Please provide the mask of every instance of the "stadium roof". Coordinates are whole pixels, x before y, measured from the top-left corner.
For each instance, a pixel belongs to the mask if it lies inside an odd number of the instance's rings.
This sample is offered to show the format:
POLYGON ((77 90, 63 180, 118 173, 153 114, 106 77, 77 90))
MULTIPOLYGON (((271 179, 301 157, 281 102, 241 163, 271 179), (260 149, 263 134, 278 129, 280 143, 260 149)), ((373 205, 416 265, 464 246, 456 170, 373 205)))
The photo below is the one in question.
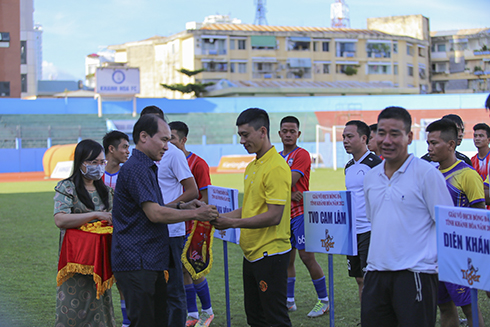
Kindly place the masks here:
POLYGON ((458 36, 462 36, 473 35, 481 33, 490 33, 490 28, 487 27, 485 28, 462 29, 456 30, 436 31, 433 31, 430 33, 431 37, 440 37, 457 35, 458 36))

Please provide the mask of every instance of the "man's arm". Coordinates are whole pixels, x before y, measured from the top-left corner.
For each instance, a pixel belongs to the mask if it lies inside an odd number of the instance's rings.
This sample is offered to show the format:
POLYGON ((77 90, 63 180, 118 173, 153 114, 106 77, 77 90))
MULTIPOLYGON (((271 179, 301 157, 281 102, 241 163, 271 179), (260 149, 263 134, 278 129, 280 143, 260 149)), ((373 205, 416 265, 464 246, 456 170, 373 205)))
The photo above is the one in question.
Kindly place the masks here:
MULTIPOLYGON (((303 195, 301 191, 293 191, 295 192, 291 192, 291 200, 296 201, 301 201, 301 200, 303 197, 303 195)), ((293 171, 292 174, 292 187, 296 186, 295 185, 303 175, 300 173, 296 171, 293 171)))
POLYGON ((254 229, 268 227, 278 225, 281 221, 284 209, 284 205, 267 204, 268 210, 265 212, 255 216, 244 219, 237 219, 232 217, 236 216, 238 210, 240 210, 241 215, 241 209, 236 210, 226 214, 225 216, 221 216, 216 219, 212 223, 217 229, 238 228, 245 228, 254 229))
POLYGON ((208 202, 208 189, 206 188, 201 190, 200 189, 201 198, 200 200, 205 203, 207 204, 208 202))
POLYGON ((477 202, 479 203, 475 203, 469 206, 472 208, 475 208, 486 209, 485 206, 484 202, 477 202))
POLYGON ((190 177, 188 178, 180 181, 181 184, 184 189, 184 192, 177 198, 173 201, 168 204, 172 204, 182 202, 188 202, 194 199, 197 199, 199 195, 198 189, 194 178, 190 177))
MULTIPOLYGON (((218 216, 218 213, 215 206, 207 205, 203 205, 195 209, 183 210, 179 210, 163 206, 160 205, 154 202, 142 202, 142 208, 149 220, 154 223, 163 223, 170 224, 185 221, 191 220, 210 221, 214 219, 218 216)), ((183 205, 186 206, 187 204, 183 205)))
POLYGON ((486 204, 489 205, 490 205, 490 199, 489 190, 489 186, 485 184, 484 186, 485 200, 486 204))

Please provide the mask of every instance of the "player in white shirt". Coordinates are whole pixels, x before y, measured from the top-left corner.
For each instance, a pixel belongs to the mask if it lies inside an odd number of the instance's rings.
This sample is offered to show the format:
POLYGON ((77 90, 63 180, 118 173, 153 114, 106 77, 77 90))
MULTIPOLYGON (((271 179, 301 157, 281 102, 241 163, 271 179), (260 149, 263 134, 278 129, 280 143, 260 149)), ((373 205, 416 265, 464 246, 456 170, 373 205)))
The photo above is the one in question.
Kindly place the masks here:
POLYGON ((364 188, 366 203, 366 214, 372 225, 367 270, 364 279, 361 308, 361 323, 363 327, 393 326, 404 327, 414 326, 423 327, 434 327, 436 319, 438 286, 435 211, 435 205, 454 206, 443 175, 429 163, 408 153, 408 146, 412 141, 413 137, 411 116, 406 109, 399 107, 388 107, 379 114, 376 142, 385 160, 366 174, 364 181, 364 188))
POLYGON ((355 202, 357 245, 358 255, 354 256, 347 256, 349 276, 355 278, 358 285, 359 293, 359 298, 361 299, 363 284, 363 277, 366 270, 368 250, 370 241, 371 229, 371 224, 366 217, 364 190, 364 178, 367 172, 368 172, 383 161, 375 154, 369 151, 367 146, 370 139, 370 127, 364 122, 357 120, 348 121, 342 135, 344 147, 347 153, 352 154, 353 158, 345 165, 345 185, 347 190, 351 192, 355 202))

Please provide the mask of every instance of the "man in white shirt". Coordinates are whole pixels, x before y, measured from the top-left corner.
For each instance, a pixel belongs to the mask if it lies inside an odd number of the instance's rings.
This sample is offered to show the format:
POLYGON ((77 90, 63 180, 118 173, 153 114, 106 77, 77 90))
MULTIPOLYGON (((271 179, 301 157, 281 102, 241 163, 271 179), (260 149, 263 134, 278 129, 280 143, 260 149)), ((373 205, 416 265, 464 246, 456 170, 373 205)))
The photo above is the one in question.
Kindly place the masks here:
POLYGON ((364 277, 364 285, 361 308, 361 323, 363 327, 393 326, 406 327, 410 326, 431 327, 435 325, 437 310, 438 276, 435 215, 435 205, 454 206, 441 173, 429 163, 408 153, 408 145, 412 142, 411 117, 406 109, 398 107, 387 107, 378 116, 377 144, 385 160, 366 174, 364 181, 364 188, 366 203, 366 214, 372 225, 367 271, 364 277))
MULTIPOLYGON (((186 159, 184 153, 175 146, 169 142, 167 150, 160 161, 156 163, 158 167, 158 178, 163 200, 166 205, 172 203, 187 202, 193 199, 197 199, 199 194, 197 186, 186 159)), ((168 326, 185 326, 187 316, 186 295, 184 285, 181 257, 183 251, 185 231, 185 222, 168 225, 170 244, 170 258, 169 279, 167 285, 167 290, 168 318, 169 316, 168 326)), ((142 109, 141 116, 148 114, 154 114, 159 116, 163 119, 164 115, 162 110, 155 106, 149 106, 142 109)))
POLYGON ((358 255, 354 256, 347 256, 349 276, 355 278, 358 285, 359 293, 359 298, 361 299, 363 284, 363 277, 366 270, 371 231, 371 224, 366 217, 364 190, 364 178, 367 172, 368 172, 383 161, 375 154, 369 151, 367 145, 370 140, 370 127, 364 122, 357 120, 348 121, 342 135, 344 147, 347 153, 352 154, 353 158, 345 165, 345 185, 347 190, 352 192, 355 204, 357 244, 358 255))

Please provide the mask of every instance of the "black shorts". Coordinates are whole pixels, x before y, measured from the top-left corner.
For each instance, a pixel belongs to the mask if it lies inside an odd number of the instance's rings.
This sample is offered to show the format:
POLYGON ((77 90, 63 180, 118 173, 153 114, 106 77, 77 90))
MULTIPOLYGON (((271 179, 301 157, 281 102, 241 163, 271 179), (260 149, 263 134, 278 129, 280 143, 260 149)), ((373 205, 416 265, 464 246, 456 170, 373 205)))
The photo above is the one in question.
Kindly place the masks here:
POLYGON ((437 308, 438 278, 437 274, 417 273, 406 270, 399 271, 368 271, 364 277, 364 286, 362 294, 361 315, 361 323, 363 327, 389 327, 393 326, 402 327, 434 327, 436 322, 437 308))
POLYGON ((369 248, 371 231, 368 232, 357 234, 357 238, 358 256, 347 256, 348 271, 350 277, 357 277, 362 278, 364 275, 366 269, 367 263, 368 250, 369 248))

